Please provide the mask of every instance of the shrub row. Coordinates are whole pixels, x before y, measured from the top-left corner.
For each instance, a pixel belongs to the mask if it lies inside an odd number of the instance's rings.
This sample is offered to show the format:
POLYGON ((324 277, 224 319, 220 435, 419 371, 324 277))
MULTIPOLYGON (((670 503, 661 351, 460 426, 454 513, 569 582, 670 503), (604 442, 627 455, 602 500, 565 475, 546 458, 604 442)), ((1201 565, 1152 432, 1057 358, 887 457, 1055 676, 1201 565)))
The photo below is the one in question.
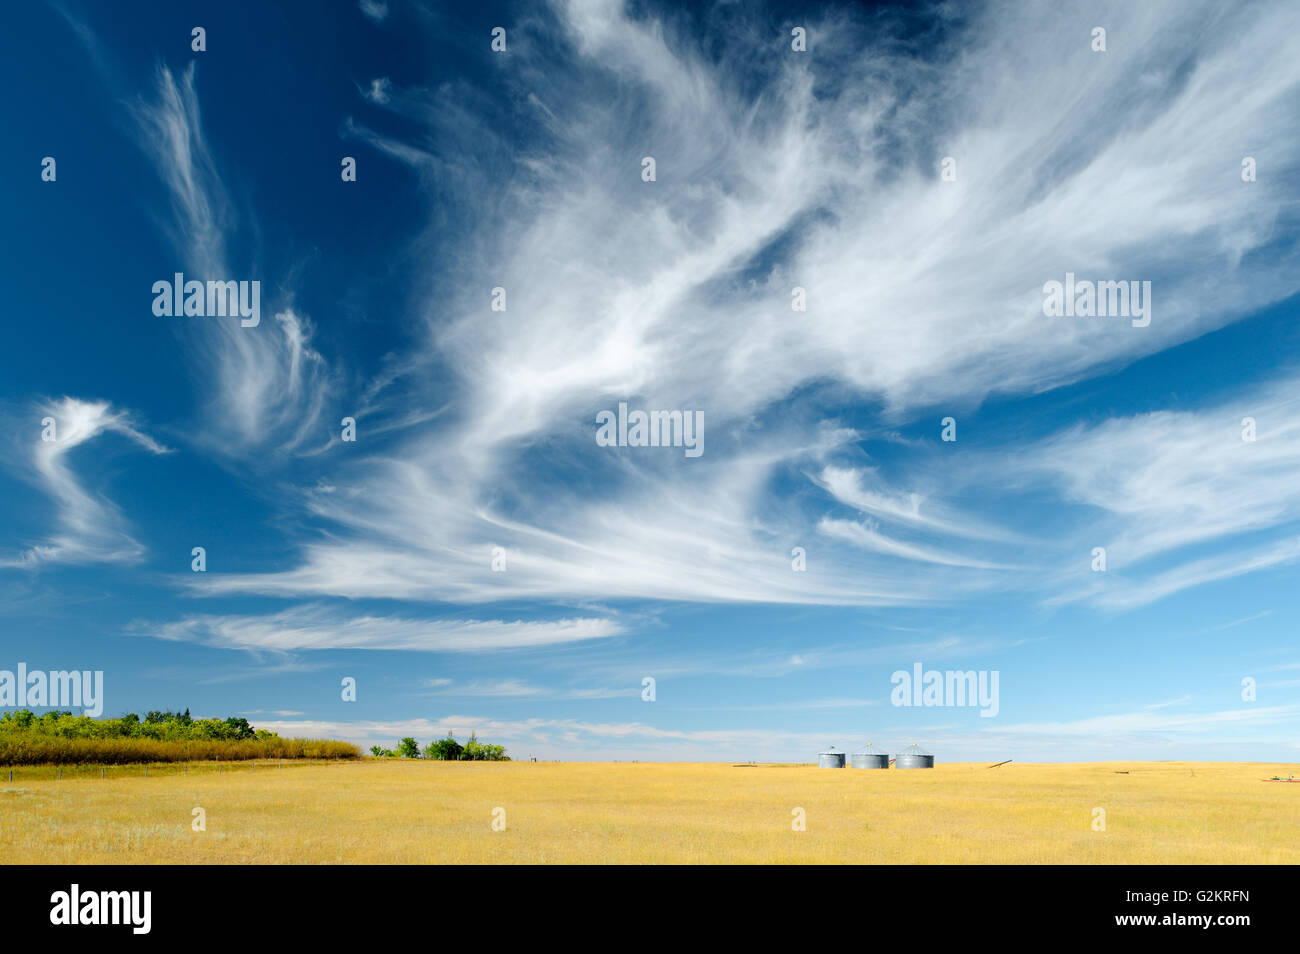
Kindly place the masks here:
POLYGON ((258 759, 359 759, 362 753, 355 745, 342 741, 276 737, 244 740, 161 740, 145 738, 72 738, 22 733, 0 733, 0 765, 73 764, 114 764, 154 762, 213 761, 236 761, 258 759))

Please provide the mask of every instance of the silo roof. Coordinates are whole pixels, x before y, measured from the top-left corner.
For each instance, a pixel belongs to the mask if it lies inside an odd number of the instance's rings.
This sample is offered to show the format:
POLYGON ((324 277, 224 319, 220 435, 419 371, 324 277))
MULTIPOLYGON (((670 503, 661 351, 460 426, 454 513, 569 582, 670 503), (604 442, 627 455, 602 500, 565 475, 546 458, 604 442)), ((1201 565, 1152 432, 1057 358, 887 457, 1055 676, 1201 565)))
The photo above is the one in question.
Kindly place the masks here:
POLYGON ((913 755, 928 756, 933 755, 930 751, 921 747, 918 744, 914 743, 905 747, 895 754, 899 756, 913 755))

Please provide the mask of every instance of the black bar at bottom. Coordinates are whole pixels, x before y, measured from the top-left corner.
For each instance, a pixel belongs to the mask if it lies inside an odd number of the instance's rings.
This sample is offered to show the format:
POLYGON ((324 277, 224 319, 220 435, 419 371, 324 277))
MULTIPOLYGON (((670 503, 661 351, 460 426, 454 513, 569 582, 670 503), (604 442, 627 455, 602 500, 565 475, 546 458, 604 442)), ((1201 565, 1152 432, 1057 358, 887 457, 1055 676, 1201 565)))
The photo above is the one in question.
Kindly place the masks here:
POLYGON ((1279 936, 1292 926, 1293 871, 1283 867, 875 867, 856 870, 765 867, 726 868, 584 867, 527 868, 216 866, 11 867, 0 901, 6 940, 47 933, 115 936, 131 942, 162 938, 192 942, 213 932, 229 943, 245 940, 337 943, 347 937, 369 940, 427 928, 432 917, 443 926, 476 925, 490 935, 563 930, 566 937, 611 938, 610 931, 679 933, 691 925, 693 942, 715 934, 735 937, 768 930, 779 920, 783 929, 831 938, 840 928, 849 940, 862 932, 913 930, 939 938, 947 931, 1013 937, 1028 928, 1047 930, 1046 938, 1139 935, 1184 941, 1195 935, 1224 942, 1279 936))

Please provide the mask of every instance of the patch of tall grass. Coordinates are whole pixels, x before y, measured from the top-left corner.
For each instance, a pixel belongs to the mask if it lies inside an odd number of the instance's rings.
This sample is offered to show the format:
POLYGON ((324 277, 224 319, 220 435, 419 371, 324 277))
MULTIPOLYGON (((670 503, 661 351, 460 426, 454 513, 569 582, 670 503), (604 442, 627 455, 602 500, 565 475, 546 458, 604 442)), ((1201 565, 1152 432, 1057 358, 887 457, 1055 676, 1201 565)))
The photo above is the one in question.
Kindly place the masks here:
POLYGON ((362 753, 357 746, 343 741, 277 737, 239 740, 176 740, 141 738, 75 738, 14 732, 0 734, 0 765, 77 764, 112 764, 199 761, 240 761, 258 759, 359 759, 362 753))

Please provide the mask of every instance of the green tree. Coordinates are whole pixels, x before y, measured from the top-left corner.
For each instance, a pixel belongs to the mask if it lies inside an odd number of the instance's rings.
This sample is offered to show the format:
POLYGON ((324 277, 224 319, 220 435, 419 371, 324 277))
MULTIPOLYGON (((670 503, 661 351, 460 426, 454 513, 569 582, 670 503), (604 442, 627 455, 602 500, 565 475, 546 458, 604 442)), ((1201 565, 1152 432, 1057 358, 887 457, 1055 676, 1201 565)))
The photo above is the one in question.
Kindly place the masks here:
POLYGON ((463 748, 450 733, 446 738, 430 743, 425 753, 425 757, 446 761, 455 761, 460 759, 463 748))
POLYGON ((416 740, 411 737, 405 737, 398 742, 398 753, 405 758, 420 758, 420 749, 416 740))
POLYGON ((476 733, 472 732, 470 737, 467 741, 461 755, 461 760, 475 761, 484 760, 484 746, 477 740, 476 733))
POLYGON ((69 712, 51 711, 37 718, 29 709, 11 713, 0 713, 0 732, 9 733, 20 731, 51 737, 87 739, 134 738, 171 741, 266 740, 278 738, 274 732, 256 729, 243 717, 193 720, 187 709, 184 713, 151 710, 143 722, 132 712, 118 718, 98 719, 83 715, 75 716, 69 712))
POLYGON ((228 717, 225 721, 225 725, 228 727, 229 733, 227 737, 239 740, 254 738, 254 731, 246 718, 240 717, 228 717))

